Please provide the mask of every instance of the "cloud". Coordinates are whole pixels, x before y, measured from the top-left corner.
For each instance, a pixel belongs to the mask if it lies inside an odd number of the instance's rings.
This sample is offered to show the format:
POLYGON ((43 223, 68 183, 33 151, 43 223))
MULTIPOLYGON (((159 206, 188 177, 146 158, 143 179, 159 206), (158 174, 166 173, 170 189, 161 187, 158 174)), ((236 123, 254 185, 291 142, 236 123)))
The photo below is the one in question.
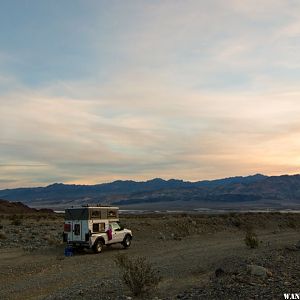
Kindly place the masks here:
POLYGON ((28 92, 24 91, 18 95, 14 93, 0 99, 3 115, 0 121, 1 147, 1 164, 6 166, 5 173, 12 178, 23 178, 24 184, 35 185, 40 177, 44 180, 39 183, 46 184, 57 179, 69 182, 95 183, 121 178, 145 179, 158 176, 167 178, 174 177, 194 180, 257 172, 276 173, 294 171, 300 162, 298 157, 299 121, 298 93, 267 93, 263 95, 248 93, 226 94, 188 91, 178 88, 174 90, 157 86, 156 90, 148 95, 148 85, 142 85, 135 90, 124 82, 115 93, 109 86, 92 99, 74 99, 62 96, 58 97, 47 94, 43 91, 28 92))
POLYGON ((137 2, 103 5, 93 2, 73 7, 66 15, 53 7, 49 8, 50 16, 57 14, 56 24, 46 22, 39 16, 42 26, 36 28, 34 18, 28 28, 14 25, 13 32, 30 38, 33 31, 41 44, 22 44, 18 47, 8 39, 0 53, 0 111, 0 187, 48 184, 57 181, 81 183, 94 183, 118 179, 146 179, 154 177, 177 178, 195 180, 261 172, 269 174, 295 173, 300 166, 299 149, 299 57, 297 2, 265 1, 259 4, 255 1, 233 1, 137 2), (78 8, 84 9, 80 15, 78 8), (46 32, 50 41, 44 37, 46 32))

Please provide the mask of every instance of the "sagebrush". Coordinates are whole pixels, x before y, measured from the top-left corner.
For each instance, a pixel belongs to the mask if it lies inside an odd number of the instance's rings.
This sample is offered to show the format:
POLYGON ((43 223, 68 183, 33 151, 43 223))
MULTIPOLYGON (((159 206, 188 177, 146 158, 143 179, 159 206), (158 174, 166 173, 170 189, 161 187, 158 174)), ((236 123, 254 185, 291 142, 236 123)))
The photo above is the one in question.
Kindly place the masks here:
POLYGON ((133 295, 138 296, 148 293, 156 287, 161 280, 159 273, 145 257, 141 256, 130 258, 126 255, 119 254, 115 257, 115 261, 117 265, 121 270, 122 278, 124 282, 129 288, 133 295))
POLYGON ((259 244, 259 241, 257 236, 254 232, 250 231, 247 231, 246 234, 244 241, 245 241, 246 246, 252 249, 257 248, 258 248, 259 244))

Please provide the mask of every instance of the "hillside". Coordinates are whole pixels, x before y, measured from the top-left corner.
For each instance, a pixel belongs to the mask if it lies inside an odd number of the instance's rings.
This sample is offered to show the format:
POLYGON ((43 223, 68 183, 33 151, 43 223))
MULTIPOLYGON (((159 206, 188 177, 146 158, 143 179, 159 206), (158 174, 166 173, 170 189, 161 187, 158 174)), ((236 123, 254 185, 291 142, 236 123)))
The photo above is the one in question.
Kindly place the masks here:
POLYGON ((110 183, 91 185, 67 185, 60 183, 56 183, 46 187, 28 188, 8 189, 0 191, 0 197, 12 201, 20 201, 31 206, 38 207, 50 207, 61 208, 73 205, 78 205, 95 203, 110 204, 118 205, 124 208, 171 209, 186 208, 190 209, 199 208, 275 208, 279 209, 284 208, 300 208, 300 175, 265 176, 258 174, 253 176, 241 177, 236 177, 207 181, 190 182, 186 181, 171 179, 172 180, 155 179, 143 182, 127 181, 117 181, 110 183))
POLYGON ((40 212, 45 213, 52 213, 54 212, 50 209, 42 209, 38 210, 34 208, 31 208, 27 206, 20 202, 11 202, 4 200, 0 199, 0 214, 28 214, 40 212))

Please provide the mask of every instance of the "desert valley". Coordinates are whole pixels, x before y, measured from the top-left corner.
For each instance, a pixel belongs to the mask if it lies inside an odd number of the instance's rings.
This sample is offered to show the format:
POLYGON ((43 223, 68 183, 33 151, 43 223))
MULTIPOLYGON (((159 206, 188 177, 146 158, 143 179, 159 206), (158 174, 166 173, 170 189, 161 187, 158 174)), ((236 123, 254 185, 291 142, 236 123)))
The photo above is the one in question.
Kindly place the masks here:
POLYGON ((104 249, 102 253, 96 255, 91 251, 82 251, 70 257, 65 257, 62 236, 64 216, 50 211, 39 211, 30 209, 23 205, 2 201, 0 207, 1 218, 0 241, 0 299, 177 299, 262 299, 283 299, 283 293, 297 293, 299 285, 300 263, 300 218, 298 214, 288 213, 226 213, 218 215, 201 214, 197 213, 121 215, 121 222, 133 230, 132 246, 127 250, 117 245, 104 249), (157 284, 146 290, 146 294, 134 295, 131 289, 124 282, 120 268, 115 261, 119 255, 128 257, 133 260, 145 258, 147 263, 159 277, 157 284), (244 237, 250 232, 256 235, 258 244, 247 244, 244 237))

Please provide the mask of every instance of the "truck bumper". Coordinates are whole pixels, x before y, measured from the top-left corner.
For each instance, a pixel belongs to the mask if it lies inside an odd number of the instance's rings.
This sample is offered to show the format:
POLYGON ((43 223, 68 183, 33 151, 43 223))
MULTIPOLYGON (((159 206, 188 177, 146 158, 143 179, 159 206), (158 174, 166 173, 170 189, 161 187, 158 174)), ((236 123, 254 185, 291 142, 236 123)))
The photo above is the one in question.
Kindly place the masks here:
POLYGON ((69 245, 67 246, 70 246, 74 248, 90 248, 90 246, 89 242, 81 241, 74 241, 66 243, 69 245))

